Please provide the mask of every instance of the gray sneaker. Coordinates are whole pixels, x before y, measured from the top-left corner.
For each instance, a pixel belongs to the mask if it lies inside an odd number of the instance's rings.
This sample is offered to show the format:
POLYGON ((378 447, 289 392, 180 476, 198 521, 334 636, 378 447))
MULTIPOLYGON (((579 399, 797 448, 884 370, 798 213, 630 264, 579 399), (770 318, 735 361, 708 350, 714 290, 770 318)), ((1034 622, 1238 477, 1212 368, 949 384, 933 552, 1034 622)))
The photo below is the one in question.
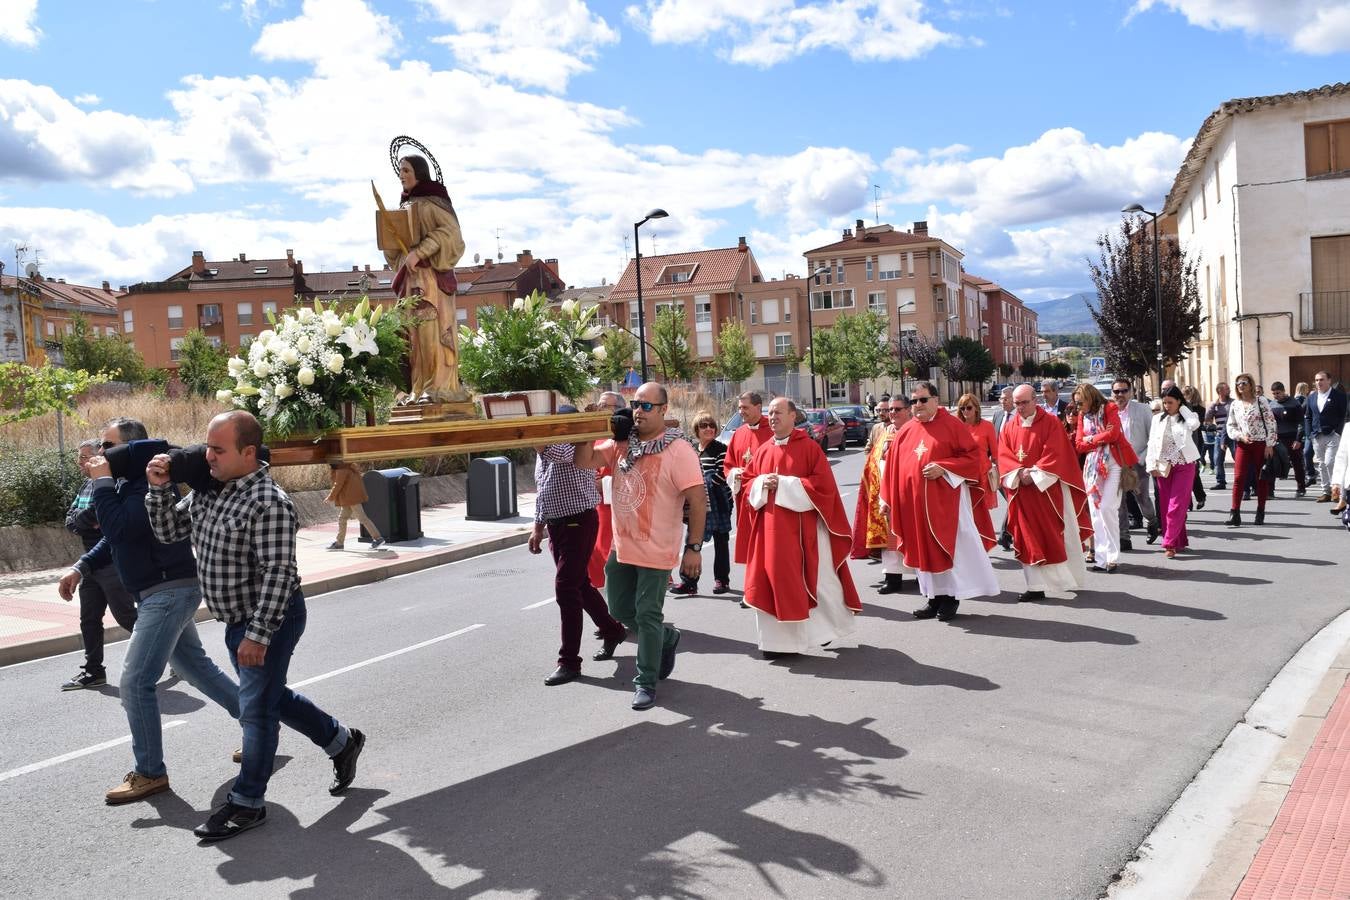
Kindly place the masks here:
POLYGON ((72 691, 106 685, 106 675, 102 672, 95 673, 82 669, 73 677, 61 685, 61 691, 72 691))

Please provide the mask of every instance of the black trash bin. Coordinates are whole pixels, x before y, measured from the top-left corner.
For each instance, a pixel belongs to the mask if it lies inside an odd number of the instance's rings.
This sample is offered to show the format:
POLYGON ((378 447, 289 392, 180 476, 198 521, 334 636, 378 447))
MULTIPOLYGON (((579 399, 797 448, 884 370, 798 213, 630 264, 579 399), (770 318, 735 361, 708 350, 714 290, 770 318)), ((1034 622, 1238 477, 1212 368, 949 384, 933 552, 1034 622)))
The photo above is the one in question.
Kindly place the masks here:
MULTIPOLYGON (((420 523, 420 475, 405 468, 366 471, 361 477, 369 498, 363 507, 386 542, 399 542, 419 539, 422 535, 420 523)), ((362 526, 359 541, 370 542, 371 535, 362 526)))
POLYGON ((470 460, 467 481, 467 520, 491 521, 518 516, 515 475, 515 469, 510 460, 504 457, 489 457, 470 460))

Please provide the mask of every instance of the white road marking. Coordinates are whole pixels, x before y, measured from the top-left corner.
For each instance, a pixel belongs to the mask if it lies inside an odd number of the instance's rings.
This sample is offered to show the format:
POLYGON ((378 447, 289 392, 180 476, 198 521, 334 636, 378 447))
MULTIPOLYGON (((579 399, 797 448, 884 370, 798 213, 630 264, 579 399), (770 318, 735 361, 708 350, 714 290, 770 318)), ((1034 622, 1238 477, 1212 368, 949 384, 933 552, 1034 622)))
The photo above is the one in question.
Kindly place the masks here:
MULTIPOLYGON (((0 773, 0 782, 18 777, 123 744, 130 743, 131 734, 120 738, 88 747, 25 766, 0 773)), ((174 720, 164 724, 161 730, 165 730, 186 724, 186 720, 174 720)))
POLYGON ((359 662, 289 685, 293 690, 389 659, 462 635, 486 626, 480 623, 397 650, 393 651, 359 662))
POLYGON ((538 602, 522 607, 522 610, 530 610, 555 603, 555 598, 551 596, 538 602))

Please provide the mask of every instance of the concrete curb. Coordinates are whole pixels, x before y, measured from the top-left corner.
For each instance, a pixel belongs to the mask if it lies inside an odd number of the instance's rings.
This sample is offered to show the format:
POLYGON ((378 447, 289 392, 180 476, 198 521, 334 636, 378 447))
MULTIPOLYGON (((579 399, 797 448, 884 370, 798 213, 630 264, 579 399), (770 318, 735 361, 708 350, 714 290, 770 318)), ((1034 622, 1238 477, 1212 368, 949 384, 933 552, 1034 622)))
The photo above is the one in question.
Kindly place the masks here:
POLYGON ((1146 838, 1102 896, 1115 900, 1150 900, 1155 897, 1228 898, 1237 887, 1265 837, 1321 722, 1350 670, 1350 612, 1343 612, 1318 631, 1284 665, 1146 838))
MULTIPOLYGON (((304 594, 307 598, 372 583, 526 544, 531 533, 527 528, 520 531, 462 543, 454 546, 400 559, 359 571, 308 580, 303 583, 304 594)), ((83 643, 81 636, 77 633, 0 648, 0 668, 81 650, 83 643)), ((127 640, 129 633, 117 625, 105 629, 105 643, 127 640)), ((203 605, 194 616, 198 623, 215 620, 203 605)))

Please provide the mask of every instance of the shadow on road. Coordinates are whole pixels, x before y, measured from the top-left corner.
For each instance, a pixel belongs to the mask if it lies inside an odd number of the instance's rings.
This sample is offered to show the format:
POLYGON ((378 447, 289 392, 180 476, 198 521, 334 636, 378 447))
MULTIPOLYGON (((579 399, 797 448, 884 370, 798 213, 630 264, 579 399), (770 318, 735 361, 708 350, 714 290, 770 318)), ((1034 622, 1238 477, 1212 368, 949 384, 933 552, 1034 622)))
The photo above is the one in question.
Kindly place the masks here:
POLYGON ((895 683, 916 686, 949 686, 970 691, 991 691, 1000 689, 1000 685, 984 677, 963 672, 925 664, 898 650, 871 646, 839 649, 836 658, 808 656, 789 657, 773 661, 772 666, 786 668, 790 673, 829 679, 841 679, 859 682, 895 683))
MULTIPOLYGON (((161 715, 183 715, 205 707, 206 701, 200 697, 175 690, 167 683, 161 683, 156 690, 158 703, 161 715)), ((93 688, 85 689, 90 692, 94 692, 120 701, 120 688, 112 684, 106 684, 93 688)), ((179 683, 175 680, 173 684, 179 683)))
MULTIPOLYGON (((1183 559, 1176 563, 1169 562, 1166 568, 1157 568, 1146 566, 1132 566, 1128 574, 1150 579, 1169 581, 1183 580, 1189 583, 1197 582, 1243 586, 1265 585, 1272 584, 1271 580, 1253 577, 1232 575, 1227 573, 1193 568, 1186 565, 1187 560, 1183 559)), ((1210 551, 1196 551, 1201 558, 1210 556, 1210 551)))
MULTIPOLYGON (((760 700, 702 684, 663 683, 661 706, 690 719, 668 725, 645 721, 473 779, 374 810, 384 821, 356 832, 349 831, 385 793, 354 788, 315 824, 302 828, 284 808, 271 804, 266 828, 203 850, 225 855, 218 872, 232 886, 290 879, 315 882, 292 896, 475 896, 485 893, 529 892, 540 898, 706 897, 721 871, 741 862, 757 871, 761 885, 745 887, 752 894, 781 894, 777 876, 786 871, 819 879, 821 895, 840 881, 883 890, 887 881, 877 867, 846 843, 755 814, 753 807, 775 797, 814 803, 837 803, 865 795, 898 802, 918 796, 872 771, 875 761, 901 759, 907 752, 870 728, 870 718, 846 723, 767 710, 760 700), (437 879, 415 856, 429 853, 440 865, 437 879), (671 848, 688 840, 696 849, 671 848)), ((605 688, 626 693, 630 687, 610 681, 605 688)))
POLYGON ((1040 640, 1064 643, 1096 643, 1121 646, 1138 644, 1137 638, 1132 634, 1080 624, 1000 615, 958 615, 950 624, 961 628, 969 633, 988 636, 1040 640))
POLYGON ((1206 549, 1195 552, 1207 559, 1213 559, 1222 561, 1249 562, 1258 563, 1263 565, 1276 564, 1293 564, 1303 566, 1333 566, 1338 565, 1338 560, 1317 558, 1305 555, 1295 556, 1284 556, 1222 550, 1206 549))
POLYGON ((1223 620, 1227 618, 1224 614, 1211 610, 1172 604, 1119 592, 1081 591, 1071 599, 1051 598, 1036 602, 1038 606, 1056 606, 1070 608, 1100 609, 1105 611, 1152 616, 1179 617, 1211 621, 1223 620))

